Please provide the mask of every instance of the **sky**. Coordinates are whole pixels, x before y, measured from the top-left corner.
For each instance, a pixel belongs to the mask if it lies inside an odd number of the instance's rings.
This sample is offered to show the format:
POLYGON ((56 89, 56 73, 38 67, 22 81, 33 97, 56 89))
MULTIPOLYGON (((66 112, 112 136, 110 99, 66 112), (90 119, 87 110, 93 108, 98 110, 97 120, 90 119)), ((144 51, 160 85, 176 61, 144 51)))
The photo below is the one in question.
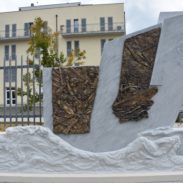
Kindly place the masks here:
POLYGON ((159 13, 161 12, 172 11, 183 11, 183 0, 126 0, 125 6, 126 18, 127 33, 133 32, 140 29, 145 28, 149 26, 154 25, 158 22, 159 13))
POLYGON ((52 4, 63 3, 80 2, 83 4, 91 4, 112 3, 117 3, 124 2, 125 4, 126 23, 126 27, 127 33, 131 33, 149 26, 154 25, 157 23, 159 14, 161 11, 183 11, 183 0, 30 0, 1 0, 0 12, 2 12, 18 10, 19 7, 28 6, 32 3, 36 5, 52 4))

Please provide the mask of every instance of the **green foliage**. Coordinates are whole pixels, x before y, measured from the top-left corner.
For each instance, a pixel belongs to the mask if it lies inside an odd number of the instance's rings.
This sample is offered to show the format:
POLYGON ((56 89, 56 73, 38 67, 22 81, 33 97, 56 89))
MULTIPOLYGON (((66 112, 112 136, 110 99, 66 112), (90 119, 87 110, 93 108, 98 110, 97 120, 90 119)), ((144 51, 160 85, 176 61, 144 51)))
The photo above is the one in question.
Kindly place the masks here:
POLYGON ((81 65, 84 64, 86 57, 86 52, 85 50, 81 51, 79 49, 77 50, 73 50, 67 58, 66 58, 62 52, 58 54, 58 45, 57 45, 59 33, 55 32, 53 33, 51 29, 47 26, 47 22, 42 20, 40 17, 36 18, 32 26, 31 27, 31 37, 28 43, 29 46, 26 53, 33 57, 34 57, 38 50, 40 54, 40 63, 35 63, 35 60, 29 59, 28 58, 27 63, 30 67, 34 67, 34 69, 30 72, 24 75, 23 78, 24 85, 25 91, 20 88, 18 88, 17 93, 18 96, 28 96, 28 103, 24 106, 24 110, 32 110, 32 106, 36 103, 40 102, 41 99, 42 101, 43 96, 39 94, 39 93, 35 91, 33 93, 33 85, 34 81, 37 87, 42 87, 42 68, 45 67, 57 67, 81 65))

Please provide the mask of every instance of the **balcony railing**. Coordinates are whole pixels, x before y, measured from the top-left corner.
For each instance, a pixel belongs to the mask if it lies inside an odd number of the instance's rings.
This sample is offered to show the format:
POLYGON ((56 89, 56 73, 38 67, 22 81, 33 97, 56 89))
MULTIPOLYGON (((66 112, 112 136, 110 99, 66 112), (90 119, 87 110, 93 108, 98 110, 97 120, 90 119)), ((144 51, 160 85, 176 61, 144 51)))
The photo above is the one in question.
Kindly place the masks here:
POLYGON ((125 31, 124 27, 124 23, 120 22, 119 23, 107 24, 99 25, 101 24, 87 24, 84 26, 80 25, 76 25, 68 26, 67 27, 63 25, 60 26, 60 30, 63 37, 83 36, 88 36, 106 34, 116 34, 123 35, 125 31))
POLYGON ((10 30, 11 31, 0 31, 0 41, 4 41, 15 40, 25 40, 30 38, 31 34, 30 30, 18 29, 14 31, 10 30))
MULTIPOLYGON (((101 24, 86 24, 85 26, 79 25, 74 25, 67 27, 63 25, 60 26, 60 31, 63 37, 83 36, 91 36, 109 34, 114 34, 123 35, 125 31, 124 24, 125 23, 120 22, 119 23, 107 24, 99 25, 101 24)), ((0 41, 4 41, 21 40, 25 40, 29 39, 31 35, 31 31, 30 30, 18 29, 16 30, 12 30, 8 31, 2 30, 4 31, 0 31, 0 41)))

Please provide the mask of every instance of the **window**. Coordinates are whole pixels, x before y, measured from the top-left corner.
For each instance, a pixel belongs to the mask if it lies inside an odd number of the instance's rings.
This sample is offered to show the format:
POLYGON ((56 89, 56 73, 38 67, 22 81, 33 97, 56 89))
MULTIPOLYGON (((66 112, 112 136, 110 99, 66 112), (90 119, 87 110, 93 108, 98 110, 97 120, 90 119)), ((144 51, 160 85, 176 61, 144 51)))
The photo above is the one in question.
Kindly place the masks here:
POLYGON ((12 37, 16 37, 16 24, 13 24, 12 27, 12 37))
POLYGON ((68 57, 71 53, 72 49, 72 45, 71 41, 67 41, 67 55, 68 57))
POLYGON ((74 41, 74 47, 76 56, 78 56, 79 50, 79 41, 74 41))
POLYGON ((81 19, 81 30, 82 32, 86 32, 87 31, 86 28, 86 19, 82 18, 84 19, 81 19))
POLYGON ((8 86, 6 89, 6 105, 15 105, 16 103, 16 93, 15 88, 11 88, 11 90, 8 86))
POLYGON ((4 49, 5 61, 9 61, 11 57, 12 60, 16 60, 16 45, 12 45, 11 48, 9 45, 5 45, 4 49), (11 50, 11 56, 10 53, 10 48, 11 50))
POLYGON ((27 23, 24 23, 24 36, 30 36, 31 34, 30 30, 31 26, 33 23, 31 22, 27 23))
POLYGON ((79 32, 79 23, 78 19, 74 19, 74 32, 79 32))
POLYGON ((101 54, 102 54, 104 46, 104 45, 106 41, 107 40, 103 39, 101 41, 101 54))
POLYGON ((16 75, 16 69, 12 67, 13 68, 5 68, 4 71, 4 76, 5 82, 15 82, 16 80, 17 73, 16 75))
POLYGON ((71 20, 66 20, 66 33, 70 33, 71 31, 71 20))
POLYGON ((111 31, 113 30, 113 17, 108 17, 108 30, 111 31))
POLYGON ((8 61, 9 59, 9 45, 5 45, 4 50, 5 60, 8 61))
POLYGON ((9 38, 10 34, 10 26, 9 25, 5 25, 5 38, 9 38))
POLYGON ((29 23, 24 23, 24 36, 28 36, 29 34, 29 23))
POLYGON ((16 60, 16 45, 12 45, 11 47, 12 59, 12 60, 16 60))
POLYGON ((100 31, 105 31, 105 18, 104 17, 100 17, 100 31))

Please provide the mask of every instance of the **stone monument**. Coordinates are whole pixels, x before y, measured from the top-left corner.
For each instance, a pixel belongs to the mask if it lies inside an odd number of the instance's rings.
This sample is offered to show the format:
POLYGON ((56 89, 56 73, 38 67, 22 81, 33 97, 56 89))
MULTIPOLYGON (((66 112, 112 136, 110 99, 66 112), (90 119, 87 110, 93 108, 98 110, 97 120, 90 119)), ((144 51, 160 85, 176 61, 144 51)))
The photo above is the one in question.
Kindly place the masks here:
MULTIPOLYGON (((113 151, 125 147, 131 142, 137 138, 138 133, 155 128, 167 126, 173 126, 183 102, 183 97, 181 93, 183 86, 179 81, 183 76, 183 72, 182 51, 183 41, 182 37, 183 33, 183 29, 182 25, 183 21, 183 16, 178 16, 165 20, 163 24, 159 24, 123 37, 117 40, 111 41, 105 45, 100 67, 98 84, 90 124, 90 132, 83 134, 69 134, 71 135, 59 134, 60 137, 72 145, 80 149, 95 152, 100 152, 113 151), (135 85, 136 89, 135 95, 133 87, 130 95, 128 90, 125 98, 132 98, 132 100, 122 106, 118 106, 114 103, 121 98, 123 103, 124 90, 123 89, 129 85, 135 85), (132 111, 139 109, 134 113, 130 114, 130 111, 125 111, 121 116, 121 120, 125 121, 120 124, 120 119, 115 113, 120 107, 124 112, 126 104, 126 108, 132 111), (135 97, 138 99, 146 95, 150 96, 149 100, 142 100, 137 102, 134 107, 129 105, 130 102, 133 103, 135 97), (123 67, 125 68, 128 62, 133 62, 132 66, 128 65, 127 68, 132 67, 127 71, 123 72, 123 67), (139 63, 139 70, 133 70, 137 67, 137 63, 139 63), (120 78, 124 79, 126 83, 124 83, 120 78), (144 72, 148 73, 145 76, 144 72), (125 115, 129 112, 130 115, 125 115), (122 117, 127 119, 122 119, 122 117)), ((50 69, 45 69, 44 74, 46 92, 45 94, 46 102, 52 103, 52 99, 50 93, 52 86, 52 73, 50 69)), ((53 124, 52 113, 52 109, 45 104, 45 118, 46 126, 52 128, 53 124)))
POLYGON ((44 70, 44 113, 45 127, 36 126, 20 127, 14 127, 8 128, 4 134, 0 134, 0 172, 43 173, 111 173, 155 171, 162 171, 183 170, 183 129, 173 128, 176 118, 183 103, 183 85, 181 81, 183 77, 183 15, 167 19, 162 23, 109 42, 105 45, 99 72, 97 67, 89 67, 47 69, 44 70), (63 133, 58 135, 58 131, 63 133), (74 75, 78 77, 70 77, 74 75), (81 85, 85 81, 85 85, 81 85), (58 95, 61 90, 60 96, 58 95))

